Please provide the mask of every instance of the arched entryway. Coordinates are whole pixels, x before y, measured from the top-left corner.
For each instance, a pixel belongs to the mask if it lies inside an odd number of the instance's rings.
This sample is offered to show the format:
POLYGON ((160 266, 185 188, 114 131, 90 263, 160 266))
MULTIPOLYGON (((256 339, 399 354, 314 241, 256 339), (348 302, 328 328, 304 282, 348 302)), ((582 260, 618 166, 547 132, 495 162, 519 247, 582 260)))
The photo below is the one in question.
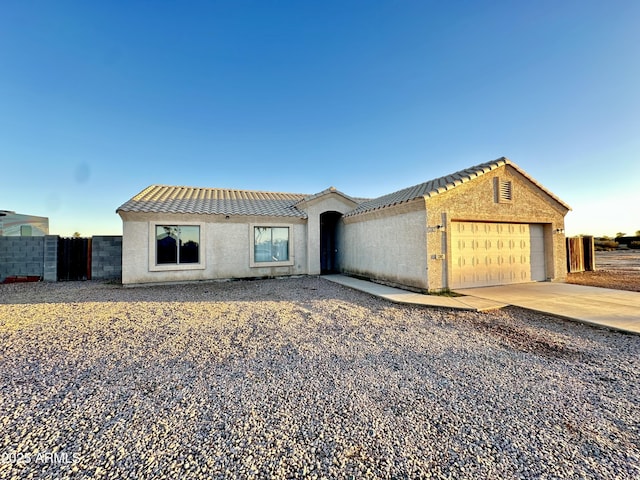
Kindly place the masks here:
POLYGON ((320 265, 322 274, 335 273, 340 271, 339 266, 338 226, 342 213, 335 211, 328 211, 320 214, 320 265))

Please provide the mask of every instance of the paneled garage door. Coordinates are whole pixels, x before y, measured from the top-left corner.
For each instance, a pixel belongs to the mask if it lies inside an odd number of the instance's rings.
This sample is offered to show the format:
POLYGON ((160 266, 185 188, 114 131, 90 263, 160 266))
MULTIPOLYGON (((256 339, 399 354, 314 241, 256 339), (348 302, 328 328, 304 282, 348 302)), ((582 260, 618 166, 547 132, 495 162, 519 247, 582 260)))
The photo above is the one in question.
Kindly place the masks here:
POLYGON ((452 222, 451 247, 452 263, 451 288, 465 288, 546 280, 543 226, 534 224, 485 223, 474 222, 452 222))

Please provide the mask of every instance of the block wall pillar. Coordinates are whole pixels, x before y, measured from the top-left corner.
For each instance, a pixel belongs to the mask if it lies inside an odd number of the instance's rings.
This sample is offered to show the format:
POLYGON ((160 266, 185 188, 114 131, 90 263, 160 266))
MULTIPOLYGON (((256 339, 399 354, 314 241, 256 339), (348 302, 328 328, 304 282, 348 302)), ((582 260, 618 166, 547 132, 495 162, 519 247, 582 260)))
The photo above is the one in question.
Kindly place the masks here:
POLYGON ((58 235, 46 235, 44 242, 44 269, 43 280, 45 281, 56 282, 57 280, 58 246, 58 235))

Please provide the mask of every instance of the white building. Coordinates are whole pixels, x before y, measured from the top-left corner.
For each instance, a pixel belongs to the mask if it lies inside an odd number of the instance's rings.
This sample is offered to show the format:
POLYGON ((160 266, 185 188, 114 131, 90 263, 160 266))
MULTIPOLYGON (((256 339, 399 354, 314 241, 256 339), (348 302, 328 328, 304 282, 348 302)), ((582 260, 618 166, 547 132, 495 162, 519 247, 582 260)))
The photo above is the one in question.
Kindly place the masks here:
POLYGON ((0 236, 44 236, 49 234, 49 218, 43 217, 19 214, 13 211, 4 210, 0 210, 0 236))

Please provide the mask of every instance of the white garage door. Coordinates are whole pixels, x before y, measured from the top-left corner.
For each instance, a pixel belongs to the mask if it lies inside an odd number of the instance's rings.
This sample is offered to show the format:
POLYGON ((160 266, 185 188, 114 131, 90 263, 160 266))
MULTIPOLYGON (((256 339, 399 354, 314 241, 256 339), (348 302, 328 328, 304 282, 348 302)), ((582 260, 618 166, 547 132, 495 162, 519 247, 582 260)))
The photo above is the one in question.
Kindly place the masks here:
POLYGON ((543 226, 534 224, 485 223, 474 222, 452 222, 451 253, 452 257, 451 288, 465 288, 546 280, 543 226))

